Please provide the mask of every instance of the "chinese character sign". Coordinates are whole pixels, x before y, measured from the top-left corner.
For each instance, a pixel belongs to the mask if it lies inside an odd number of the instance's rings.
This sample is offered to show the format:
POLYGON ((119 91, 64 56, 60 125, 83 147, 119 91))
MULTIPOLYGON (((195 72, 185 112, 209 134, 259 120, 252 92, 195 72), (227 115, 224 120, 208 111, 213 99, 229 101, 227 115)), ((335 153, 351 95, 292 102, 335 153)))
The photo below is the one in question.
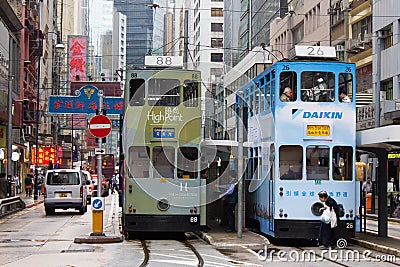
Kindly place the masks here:
MULTIPOLYGON (((39 147, 38 153, 38 157, 37 164, 40 165, 48 165, 50 162, 55 163, 56 161, 56 149, 53 147, 39 147)), ((32 148, 32 161, 31 159, 32 164, 36 164, 36 147, 32 148)))
POLYGON ((79 79, 86 79, 87 59, 87 36, 74 36, 68 35, 68 51, 69 55, 68 62, 68 81, 75 81, 77 76, 79 76, 79 79))
MULTIPOLYGON (((49 96, 49 113, 68 114, 91 114, 96 113, 99 104, 98 90, 99 89, 91 85, 87 85, 82 87, 74 92, 74 96, 49 96)), ((121 97, 103 97, 103 105, 102 109, 106 110, 107 114, 123 114, 124 104, 124 99, 121 97)))

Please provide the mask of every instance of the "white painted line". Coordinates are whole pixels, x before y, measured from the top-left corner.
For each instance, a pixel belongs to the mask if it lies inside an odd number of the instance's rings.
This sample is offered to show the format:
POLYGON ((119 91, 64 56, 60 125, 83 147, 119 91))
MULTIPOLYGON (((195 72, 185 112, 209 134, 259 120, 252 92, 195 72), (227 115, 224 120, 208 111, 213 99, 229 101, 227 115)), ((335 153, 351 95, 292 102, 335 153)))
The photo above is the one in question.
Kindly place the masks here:
POLYGON ((91 129, 106 129, 111 128, 111 125, 109 124, 92 124, 88 127, 91 129))

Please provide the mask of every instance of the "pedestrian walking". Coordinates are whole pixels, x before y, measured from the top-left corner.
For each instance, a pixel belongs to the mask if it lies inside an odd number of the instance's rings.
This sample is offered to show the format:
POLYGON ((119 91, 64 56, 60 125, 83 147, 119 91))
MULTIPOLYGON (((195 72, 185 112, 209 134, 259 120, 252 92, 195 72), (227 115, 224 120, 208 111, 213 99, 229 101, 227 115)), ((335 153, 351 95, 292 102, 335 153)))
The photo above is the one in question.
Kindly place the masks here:
POLYGON ((7 184, 6 173, 0 173, 0 199, 6 198, 7 192, 7 184))
POLYGON ((33 179, 33 178, 32 174, 27 174, 27 177, 25 179, 25 189, 26 197, 31 197, 32 195, 33 179))

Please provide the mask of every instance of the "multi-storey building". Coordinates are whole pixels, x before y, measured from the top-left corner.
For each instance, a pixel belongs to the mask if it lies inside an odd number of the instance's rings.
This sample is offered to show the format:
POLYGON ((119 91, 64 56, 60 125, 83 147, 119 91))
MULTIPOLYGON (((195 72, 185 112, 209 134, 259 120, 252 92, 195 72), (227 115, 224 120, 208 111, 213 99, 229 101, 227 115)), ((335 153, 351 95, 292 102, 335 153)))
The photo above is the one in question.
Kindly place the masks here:
POLYGON ((163 43, 164 17, 166 10, 166 0, 159 0, 155 1, 147 0, 114 0, 114 7, 120 12, 126 16, 126 65, 130 67, 142 67, 144 64, 144 58, 146 54, 151 54, 153 50, 162 49, 163 43))
POLYGON ((223 15, 223 1, 210 1, 212 0, 202 1, 197 0, 193 2, 193 10, 191 10, 190 15, 189 46, 189 58, 188 60, 195 69, 201 71, 203 81, 205 81, 206 88, 202 88, 215 93, 215 82, 223 73, 223 57, 224 53, 223 48, 223 24, 224 20, 223 15))

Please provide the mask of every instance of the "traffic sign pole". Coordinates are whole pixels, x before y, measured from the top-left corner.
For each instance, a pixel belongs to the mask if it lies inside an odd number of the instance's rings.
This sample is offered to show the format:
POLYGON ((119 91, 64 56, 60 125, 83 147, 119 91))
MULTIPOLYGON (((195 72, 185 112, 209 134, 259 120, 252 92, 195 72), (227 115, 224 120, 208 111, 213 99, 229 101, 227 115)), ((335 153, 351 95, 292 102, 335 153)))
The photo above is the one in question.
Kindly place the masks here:
MULTIPOLYGON (((100 236, 104 236, 103 229, 103 210, 96 210, 92 209, 92 227, 93 233, 90 235, 100 236)), ((97 156, 97 175, 98 173, 97 182, 97 197, 100 198, 101 196, 101 189, 102 183, 101 185, 102 171, 102 155, 100 154, 98 155, 97 156)), ((99 108, 98 106, 99 115, 103 114, 102 113, 103 97, 103 93, 99 91, 98 95, 99 99, 99 108)), ((98 138, 98 146, 101 150, 102 142, 101 138, 98 138)))

